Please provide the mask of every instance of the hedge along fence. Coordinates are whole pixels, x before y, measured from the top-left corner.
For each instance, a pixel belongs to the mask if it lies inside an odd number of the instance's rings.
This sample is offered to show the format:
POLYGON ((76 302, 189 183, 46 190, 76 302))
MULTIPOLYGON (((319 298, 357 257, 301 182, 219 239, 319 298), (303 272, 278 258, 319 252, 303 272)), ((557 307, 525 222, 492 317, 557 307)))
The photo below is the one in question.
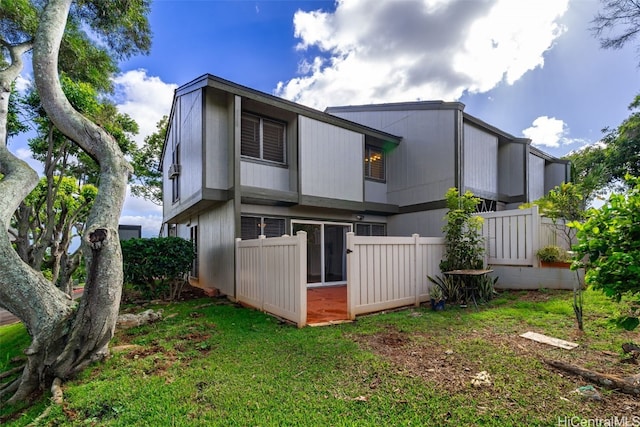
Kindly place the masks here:
POLYGON ((195 255, 191 241, 176 237, 162 237, 158 238, 130 239, 121 242, 123 257, 125 283, 129 284, 145 298, 161 298, 167 300, 177 300, 186 282, 185 276, 191 269, 195 255))

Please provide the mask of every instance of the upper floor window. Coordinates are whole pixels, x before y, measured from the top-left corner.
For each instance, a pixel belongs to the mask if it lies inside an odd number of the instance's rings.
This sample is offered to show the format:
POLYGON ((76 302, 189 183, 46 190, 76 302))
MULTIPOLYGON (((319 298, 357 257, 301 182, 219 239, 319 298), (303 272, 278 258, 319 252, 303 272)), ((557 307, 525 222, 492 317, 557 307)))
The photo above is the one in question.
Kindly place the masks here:
POLYGON ((169 171, 171 181, 172 185, 172 202, 178 202, 180 198, 180 143, 175 145, 172 155, 172 164, 169 171))
POLYGON ((377 147, 367 145, 365 146, 364 169, 364 174, 366 178, 384 181, 386 179, 385 174, 385 162, 383 150, 377 147))
POLYGON ((285 138, 286 124, 247 113, 243 113, 241 120, 241 154, 245 156, 268 161, 282 163, 286 163, 285 150, 285 138))

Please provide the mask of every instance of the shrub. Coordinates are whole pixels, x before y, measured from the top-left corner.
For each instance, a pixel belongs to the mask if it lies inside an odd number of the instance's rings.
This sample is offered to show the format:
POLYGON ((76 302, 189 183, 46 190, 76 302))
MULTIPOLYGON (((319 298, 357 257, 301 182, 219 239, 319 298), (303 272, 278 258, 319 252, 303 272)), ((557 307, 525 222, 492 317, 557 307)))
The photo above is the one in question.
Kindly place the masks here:
POLYGON ((123 255, 125 283, 130 284, 134 290, 141 293, 143 297, 148 299, 159 298, 167 300, 174 300, 178 298, 186 280, 185 276, 190 270, 195 256, 192 243, 184 239, 176 237, 165 237, 161 238, 137 239, 126 240, 121 243, 123 255))
POLYGON ((567 254, 565 250, 558 246, 553 245, 549 245, 539 249, 536 254, 540 261, 547 262, 551 262, 564 261, 568 259, 567 254))

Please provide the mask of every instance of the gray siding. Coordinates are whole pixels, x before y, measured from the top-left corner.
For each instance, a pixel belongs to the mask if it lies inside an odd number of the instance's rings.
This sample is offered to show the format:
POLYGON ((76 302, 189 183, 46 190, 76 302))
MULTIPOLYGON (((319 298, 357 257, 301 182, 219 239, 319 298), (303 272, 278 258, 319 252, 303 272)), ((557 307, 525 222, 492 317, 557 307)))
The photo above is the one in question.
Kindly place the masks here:
POLYGON ((382 182, 378 182, 369 180, 364 180, 365 188, 365 202, 387 203, 387 184, 382 182))
POLYGON ((387 181, 388 203, 405 206, 443 199, 447 190, 455 185, 455 170, 456 110, 409 110, 407 111, 335 111, 335 115, 403 137, 399 146, 387 153, 387 181))
POLYGON ((570 166, 564 163, 556 162, 549 162, 546 166, 544 172, 544 191, 547 192, 551 190, 555 187, 559 185, 568 180, 570 166))
POLYGON ((545 160, 533 154, 529 154, 529 201, 534 201, 544 196, 545 194, 545 160))
POLYGON ((203 169, 203 124, 202 91, 198 90, 184 95, 176 99, 167 140, 163 163, 163 192, 164 196, 163 211, 164 219, 171 218, 200 199, 202 192, 203 177, 202 173, 203 169), (169 177, 168 171, 172 164, 174 152, 179 143, 179 152, 181 171, 177 179, 179 184, 179 200, 173 202, 172 181, 169 177))
POLYGON ((205 133, 206 137, 205 154, 205 163, 206 167, 205 178, 205 184, 207 188, 225 190, 231 187, 229 178, 230 174, 229 167, 230 162, 229 143, 230 134, 229 131, 229 102, 226 94, 207 88, 206 93, 206 124, 205 133))
POLYGON ((290 184, 289 169, 286 167, 270 165, 244 160, 241 163, 241 184, 244 186, 263 188, 275 190, 289 191, 290 184))
POLYGON ((202 142, 203 132, 203 108, 202 91, 194 91, 179 98, 180 108, 179 126, 180 132, 178 136, 180 144, 180 162, 182 166, 180 177, 180 196, 181 200, 185 200, 200 192, 202 188, 202 162, 203 146, 202 142))
POLYGON ((499 172, 498 179, 499 193, 508 197, 524 196, 525 192, 526 179, 525 172, 525 152, 527 147, 525 144, 513 143, 499 145, 498 156, 498 164, 499 172))
POLYGON ((300 138, 299 151, 301 180, 300 185, 301 194, 311 196, 359 202, 363 202, 363 183, 364 135, 305 117, 299 116, 299 130, 300 138))
POLYGON ((169 178, 168 172, 172 162, 171 161, 171 142, 174 138, 175 129, 173 126, 169 126, 167 137, 167 144, 165 157, 162 166, 162 175, 163 179, 162 183, 163 199, 163 223, 171 214, 172 210, 172 182, 169 178))
POLYGON ((200 268, 199 275, 199 285, 204 288, 216 288, 222 293, 233 297, 235 291, 234 286, 235 266, 234 262, 235 256, 235 237, 234 202, 230 201, 213 208, 199 216, 199 264, 200 268))
POLYGON ((483 131, 474 126, 464 124, 464 167, 463 165, 465 187, 476 194, 486 198, 496 199, 498 194, 498 139, 496 136, 483 131))
POLYGON ((443 219, 447 213, 447 209, 437 209, 435 210, 425 211, 389 216, 387 222, 387 234, 390 236, 410 236, 415 233, 425 237, 439 237, 443 236, 442 228, 445 224, 443 219))

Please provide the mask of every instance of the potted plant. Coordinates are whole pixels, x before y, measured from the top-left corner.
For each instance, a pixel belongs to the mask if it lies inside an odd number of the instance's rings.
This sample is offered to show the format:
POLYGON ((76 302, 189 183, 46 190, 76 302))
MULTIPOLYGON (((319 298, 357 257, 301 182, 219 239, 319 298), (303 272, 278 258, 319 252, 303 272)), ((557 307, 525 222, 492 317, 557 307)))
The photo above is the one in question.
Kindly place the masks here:
POLYGON ((569 268, 571 265, 571 261, 567 251, 560 247, 555 245, 548 245, 541 248, 536 252, 536 254, 540 261, 541 267, 554 267, 569 268))
POLYGON ((432 279, 430 278, 433 281, 434 285, 430 287, 429 293, 431 305, 432 310, 436 311, 440 311, 444 310, 446 297, 445 299, 444 293, 440 285, 432 279))

